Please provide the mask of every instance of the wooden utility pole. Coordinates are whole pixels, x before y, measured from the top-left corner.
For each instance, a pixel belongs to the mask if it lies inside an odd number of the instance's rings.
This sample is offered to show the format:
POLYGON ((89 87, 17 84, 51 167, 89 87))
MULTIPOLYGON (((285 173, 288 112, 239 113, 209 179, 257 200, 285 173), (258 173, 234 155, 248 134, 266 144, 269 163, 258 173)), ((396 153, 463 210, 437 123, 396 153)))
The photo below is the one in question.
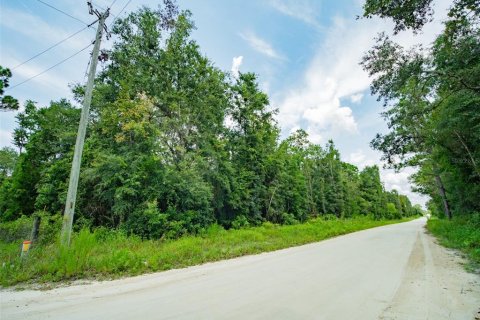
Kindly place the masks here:
POLYGON ((70 242, 76 199, 81 161, 89 114, 89 110, 91 102, 94 81, 100 48, 101 41, 103 32, 105 28, 105 21, 109 14, 109 9, 107 9, 105 13, 101 13, 93 9, 89 1, 88 3, 90 14, 95 14, 98 18, 98 24, 94 46, 92 53, 91 62, 83 105, 76 141, 69 181, 69 184, 63 220, 62 226, 61 239, 62 244, 68 246, 70 242))

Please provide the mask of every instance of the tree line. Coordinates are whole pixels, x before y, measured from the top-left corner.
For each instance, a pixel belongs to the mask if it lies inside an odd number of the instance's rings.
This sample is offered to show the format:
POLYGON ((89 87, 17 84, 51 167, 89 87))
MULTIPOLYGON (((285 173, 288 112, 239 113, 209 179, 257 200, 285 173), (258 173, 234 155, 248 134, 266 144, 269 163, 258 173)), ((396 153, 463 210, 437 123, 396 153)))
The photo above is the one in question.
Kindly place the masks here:
MULTIPOLYGON (((385 189, 381 181, 378 166, 370 166, 360 170, 354 165, 342 161, 332 140, 323 146, 311 143, 305 130, 298 130, 284 140, 280 140, 280 130, 274 118, 276 110, 270 107, 268 96, 259 89, 256 74, 243 72, 236 76, 222 71, 200 52, 199 47, 190 37, 194 25, 189 12, 168 6, 157 10, 143 8, 116 22, 112 31, 116 39, 101 72, 96 76, 89 124, 83 157, 76 211, 76 223, 83 226, 118 228, 145 238, 172 238, 197 233, 215 222, 229 229, 269 222, 284 224, 294 224, 314 217, 327 216, 346 218, 358 215, 368 215, 376 219, 412 216, 422 211, 405 196, 385 189)), ((18 125, 13 134, 13 142, 17 149, 5 148, 0 151, 0 220, 7 221, 39 212, 61 215, 64 208, 71 162, 80 112, 71 102, 61 99, 41 108, 31 100, 27 102, 23 111, 16 116, 18 125)), ((73 90, 75 99, 80 102, 85 88, 78 83, 73 90)))
MULTIPOLYGON (((371 144, 373 148, 382 151, 388 166, 399 169, 409 166, 417 168, 418 172, 411 177, 417 191, 430 196, 428 207, 434 214, 451 218, 456 215, 469 215, 480 210, 480 0, 453 0, 450 5, 447 18, 443 23, 443 30, 429 47, 404 48, 383 33, 376 38, 376 44, 363 58, 362 65, 374 79, 370 89, 385 105, 384 117, 390 129, 390 133, 377 135, 371 144)), ((364 6, 364 16, 368 18, 374 16, 392 18, 394 22, 394 34, 409 29, 420 33, 423 26, 431 21, 433 16, 432 0, 422 1, 393 1, 367 0, 364 6)))

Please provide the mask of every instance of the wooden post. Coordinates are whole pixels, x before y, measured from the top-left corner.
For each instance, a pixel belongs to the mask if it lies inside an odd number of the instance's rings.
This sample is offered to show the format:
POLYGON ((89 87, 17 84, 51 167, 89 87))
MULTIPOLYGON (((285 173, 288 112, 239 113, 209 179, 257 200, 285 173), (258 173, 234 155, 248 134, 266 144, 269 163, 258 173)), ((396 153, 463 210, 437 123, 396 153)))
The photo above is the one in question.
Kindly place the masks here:
POLYGON ((37 215, 34 216, 32 230, 30 239, 32 243, 32 245, 34 245, 38 239, 39 233, 39 229, 41 221, 41 217, 37 215))

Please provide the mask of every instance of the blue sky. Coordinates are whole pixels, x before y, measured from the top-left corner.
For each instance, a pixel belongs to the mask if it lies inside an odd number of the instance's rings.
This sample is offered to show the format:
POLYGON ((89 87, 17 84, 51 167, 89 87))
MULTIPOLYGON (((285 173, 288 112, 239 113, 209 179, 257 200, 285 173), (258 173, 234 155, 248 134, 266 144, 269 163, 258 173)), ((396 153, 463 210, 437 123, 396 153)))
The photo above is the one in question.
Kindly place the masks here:
MULTIPOLYGON (((219 68, 232 72, 254 72, 258 74, 260 86, 270 97, 271 106, 279 110, 277 120, 282 129, 282 137, 299 128, 305 129, 313 142, 323 144, 331 137, 341 152, 343 160, 353 163, 362 168, 366 165, 381 164, 379 153, 370 149, 369 142, 377 132, 386 132, 386 126, 379 114, 382 110, 381 104, 369 94, 370 79, 358 64, 363 53, 371 47, 373 38, 378 32, 392 30, 391 22, 377 19, 369 20, 354 18, 361 13, 362 0, 262 0, 201 0, 195 1, 179 0, 180 9, 190 9, 197 28, 192 35, 205 55, 219 68)), ((84 28, 84 24, 62 14, 35 0, 2 1, 0 13, 0 64, 12 69, 13 77, 9 83, 13 86, 66 58, 88 45, 94 37, 94 28, 88 28, 49 52, 17 68, 13 68, 51 45, 84 28)), ((42 106, 62 97, 71 98, 69 84, 83 82, 90 52, 89 48, 63 64, 28 82, 6 91, 23 102, 31 98, 42 106)), ((418 36, 405 31, 394 39, 406 47, 419 43, 427 46, 441 30, 441 23, 448 1, 443 0, 436 3, 436 19, 418 36)), ((424 204, 426 198, 411 192, 407 177, 414 171, 408 170, 398 173, 382 169, 381 175, 387 189, 394 188, 407 195, 416 203, 424 204)), ((43 0, 88 24, 95 19, 88 14, 86 1, 64 0, 43 0)), ((0 117, 0 147, 11 145, 11 138, 15 123, 15 112, 1 112, 0 117)), ((144 5, 156 7, 160 1, 132 0, 124 10, 122 16, 144 5)), ((120 12, 128 0, 117 0, 112 7, 110 21, 120 12)), ((101 7, 108 7, 113 0, 95 0, 95 4, 101 7)), ((103 42, 103 48, 111 46, 111 40, 103 42)))

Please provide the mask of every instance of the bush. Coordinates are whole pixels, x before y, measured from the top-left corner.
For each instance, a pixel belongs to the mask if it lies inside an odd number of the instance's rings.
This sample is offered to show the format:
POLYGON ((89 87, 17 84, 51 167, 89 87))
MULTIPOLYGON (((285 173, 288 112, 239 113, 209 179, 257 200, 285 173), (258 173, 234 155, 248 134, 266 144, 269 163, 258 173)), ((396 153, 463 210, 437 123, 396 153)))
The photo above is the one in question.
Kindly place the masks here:
POLYGON ((477 212, 469 215, 465 215, 456 217, 451 220, 437 219, 433 218, 428 220, 427 226, 429 231, 440 239, 440 243, 445 246, 461 250, 468 256, 471 262, 471 265, 476 267, 480 266, 480 213, 477 212))
POLYGON ((28 239, 30 236, 33 221, 31 217, 22 216, 18 219, 13 221, 0 223, 0 241, 7 242, 19 242, 28 239))
POLYGON ((282 224, 287 225, 294 225, 299 223, 299 222, 292 214, 284 213, 282 215, 282 224))
POLYGON ((134 234, 139 236, 143 239, 175 239, 187 234, 195 235, 203 233, 212 222, 209 217, 205 217, 203 212, 189 210, 182 212, 177 212, 172 208, 168 208, 166 212, 161 212, 158 207, 156 202, 150 202, 140 208, 130 215, 128 221, 121 227, 125 232, 130 235, 134 234))
POLYGON ((232 227, 233 229, 237 229, 248 228, 250 225, 247 218, 243 215, 238 215, 232 222, 232 227))
MULTIPOLYGON (((46 244, 55 242, 59 238, 61 230, 62 224, 62 214, 50 215, 44 212, 35 213, 40 216, 41 222, 39 230, 39 235, 38 242, 41 244, 46 244)), ((33 220, 32 223, 33 225, 33 220)))
POLYGON ((165 234, 168 228, 168 216, 158 210, 156 201, 148 203, 134 211, 129 217, 125 224, 121 227, 129 235, 137 235, 144 239, 159 239, 165 234))
POLYGON ((203 237, 215 237, 221 235, 223 235, 226 231, 222 226, 216 223, 211 225, 202 233, 203 237))
MULTIPOLYGON (((0 223, 0 241, 9 243, 14 242, 21 242, 28 239, 30 240, 33 223, 33 216, 30 217, 23 216, 18 219, 13 221, 0 223)), ((54 242, 60 233, 62 220, 60 215, 50 215, 44 212, 35 212, 34 216, 39 216, 41 220, 38 242, 44 244, 54 242)))

